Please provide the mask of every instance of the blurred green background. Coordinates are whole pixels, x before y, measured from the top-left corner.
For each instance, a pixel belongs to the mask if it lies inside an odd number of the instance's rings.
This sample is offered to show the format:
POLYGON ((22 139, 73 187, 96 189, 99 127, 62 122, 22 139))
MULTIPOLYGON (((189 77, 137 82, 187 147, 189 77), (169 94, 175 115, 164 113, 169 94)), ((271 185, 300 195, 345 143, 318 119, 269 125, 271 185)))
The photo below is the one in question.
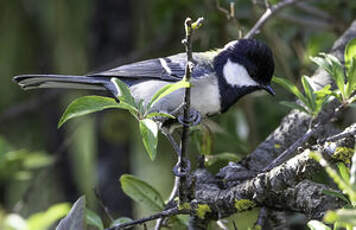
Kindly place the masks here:
MULTIPOLYGON (((91 208, 103 212, 94 191, 100 194, 102 201, 114 216, 131 216, 135 214, 143 215, 145 211, 135 205, 122 193, 118 179, 124 173, 131 173, 149 182, 167 198, 173 182, 172 170, 176 157, 165 139, 161 136, 158 156, 154 163, 150 161, 139 139, 136 122, 125 111, 106 111, 73 120, 60 129, 55 127, 66 106, 76 97, 91 94, 106 95, 100 92, 94 92, 50 89, 24 92, 11 81, 13 75, 27 73, 47 73, 78 74, 107 69, 118 65, 154 57, 165 56, 184 51, 181 40, 184 36, 183 21, 188 16, 195 18, 202 16, 206 19, 204 25, 195 35, 193 46, 194 51, 203 51, 222 46, 229 41, 238 38, 240 29, 245 34, 264 11, 263 1, 238 0, 234 1, 220 0, 220 6, 228 9, 230 2, 235 2, 235 13, 238 20, 228 20, 225 14, 218 10, 214 0, 129 0, 0 0, 0 215, 0 219, 10 213, 17 213, 24 217, 45 210, 55 203, 67 201, 72 203, 82 194, 86 194, 91 208)), ((321 0, 310 1, 285 9, 268 22, 256 37, 269 45, 273 49, 276 66, 276 75, 296 82, 302 74, 311 75, 316 68, 307 57, 322 51, 327 51, 356 16, 356 0, 321 0)), ((272 97, 259 93, 247 96, 225 114, 212 120, 214 138, 212 154, 226 152, 235 154, 237 158, 241 158, 253 150, 279 123, 289 109, 279 106, 278 101, 292 99, 292 96, 275 85, 278 96, 272 97)), ((193 143, 190 151, 192 159, 198 158, 198 151, 193 143)), ((223 165, 212 165, 210 170, 215 171, 223 165)))

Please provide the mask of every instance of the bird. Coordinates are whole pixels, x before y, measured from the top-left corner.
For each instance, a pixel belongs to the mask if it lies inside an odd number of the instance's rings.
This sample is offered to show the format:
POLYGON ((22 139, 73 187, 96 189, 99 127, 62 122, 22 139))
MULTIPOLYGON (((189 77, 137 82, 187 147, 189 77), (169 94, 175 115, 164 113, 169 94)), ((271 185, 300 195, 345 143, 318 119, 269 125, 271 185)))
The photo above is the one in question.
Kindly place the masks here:
MULTIPOLYGON (((229 42, 223 48, 202 52, 193 52, 193 68, 191 74, 191 108, 199 113, 201 117, 208 117, 225 112, 242 97, 258 90, 264 90, 275 96, 275 91, 271 87, 271 81, 274 71, 274 63, 272 51, 266 44, 255 39, 241 39, 229 42)), ((146 60, 124 65, 101 72, 84 75, 31 74, 23 74, 15 76, 13 80, 25 90, 41 88, 66 88, 100 90, 106 90, 114 97, 120 93, 118 87, 113 83, 113 78, 118 78, 127 85, 136 102, 143 101, 143 105, 147 105, 154 94, 161 88, 170 83, 178 82, 184 78, 187 60, 186 53, 179 53, 174 55, 146 60)), ((181 88, 159 100, 150 110, 171 114, 184 103, 184 89, 181 88)))

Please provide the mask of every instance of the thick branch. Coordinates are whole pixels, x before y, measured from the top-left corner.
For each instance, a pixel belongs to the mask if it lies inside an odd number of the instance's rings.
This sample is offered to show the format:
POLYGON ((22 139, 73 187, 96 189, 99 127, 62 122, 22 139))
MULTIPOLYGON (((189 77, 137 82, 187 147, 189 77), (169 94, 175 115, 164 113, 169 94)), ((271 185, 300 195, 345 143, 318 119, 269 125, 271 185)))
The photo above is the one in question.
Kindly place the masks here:
MULTIPOLYGON (((203 170, 198 170, 195 174, 197 179, 196 198, 199 203, 209 204, 213 212, 209 215, 213 219, 219 219, 230 215, 238 211, 235 206, 237 200, 246 199, 253 201, 258 205, 268 207, 274 210, 294 211, 304 213, 310 218, 320 218, 326 210, 338 208, 343 206, 344 202, 334 197, 328 196, 322 193, 323 189, 331 189, 324 185, 318 184, 304 180, 309 178, 318 171, 323 170, 319 163, 309 157, 310 151, 308 148, 307 150, 268 172, 262 173, 251 179, 239 184, 226 189, 221 189, 216 184, 213 177, 207 172, 203 170)), ((342 141, 338 141, 334 143, 335 147, 332 154, 336 154, 338 147, 353 147, 355 143, 355 136, 348 136, 342 141)), ((314 146, 310 149, 318 149, 318 151, 330 153, 330 142, 324 146, 314 146)))

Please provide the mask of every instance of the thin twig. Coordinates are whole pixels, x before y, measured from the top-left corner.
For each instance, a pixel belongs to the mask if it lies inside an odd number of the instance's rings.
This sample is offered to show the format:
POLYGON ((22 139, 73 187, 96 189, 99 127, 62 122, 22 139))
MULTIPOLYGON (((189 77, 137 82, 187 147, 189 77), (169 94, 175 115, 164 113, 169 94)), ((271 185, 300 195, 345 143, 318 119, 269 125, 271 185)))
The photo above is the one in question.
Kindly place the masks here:
POLYGON ((228 20, 232 19, 231 18, 231 12, 230 14, 229 10, 225 9, 226 8, 221 7, 220 2, 219 0, 216 0, 216 8, 221 12, 225 14, 228 20))
POLYGON ((356 123, 352 125, 351 128, 344 131, 340 133, 333 136, 327 138, 326 141, 336 141, 344 138, 347 137, 351 136, 356 135, 356 123))
POLYGON ((264 226, 267 219, 268 213, 268 209, 266 207, 262 207, 260 210, 259 215, 256 222, 254 226, 254 229, 264 229, 264 226))
POLYGON ((0 125, 5 124, 8 120, 13 119, 15 119, 29 112, 36 110, 47 103, 59 97, 60 91, 56 90, 52 90, 54 91, 45 91, 46 95, 44 98, 43 94, 40 95, 19 103, 9 108, 2 113, 0 115, 0 125))
POLYGON ((106 229, 104 230, 116 230, 125 229, 132 226, 145 223, 149 221, 164 217, 168 217, 180 214, 189 214, 189 211, 184 209, 183 210, 179 210, 177 207, 173 207, 175 208, 168 209, 155 214, 148 217, 143 218, 129 222, 120 224, 106 229))
MULTIPOLYGON (((188 82, 190 82, 192 68, 193 68, 192 46, 192 42, 191 38, 193 31, 201 25, 203 21, 203 18, 199 18, 195 23, 194 21, 195 28, 192 27, 193 23, 191 18, 187 18, 185 21, 185 28, 186 36, 182 43, 185 45, 186 57, 186 61, 187 61, 185 70, 185 74, 184 79, 188 82)), ((189 124, 183 124, 183 128, 181 142, 181 152, 178 158, 178 173, 187 172, 186 158, 189 138, 189 124)), ((179 178, 178 191, 179 202, 183 202, 187 201, 187 192, 188 194, 186 183, 186 175, 179 178)), ((191 91, 190 87, 185 89, 183 120, 184 122, 188 122, 190 115, 190 97, 191 91)))
POLYGON ((102 197, 98 189, 96 188, 94 188, 94 193, 96 197, 99 202, 100 205, 103 209, 105 213, 112 223, 114 220, 114 219, 112 215, 110 213, 109 208, 105 205, 102 197))
POLYGON ((244 29, 239 22, 236 16, 235 11, 235 2, 233 1, 231 1, 229 6, 229 10, 227 9, 226 9, 220 5, 220 1, 218 0, 216 0, 216 7, 220 12, 224 13, 227 19, 228 20, 233 22, 234 24, 235 22, 238 29, 238 37, 239 39, 242 38, 243 30, 244 29))
MULTIPOLYGON (((192 21, 189 17, 185 21, 185 26, 186 36, 183 42, 186 51, 187 61, 185 71, 185 75, 184 77, 186 81, 190 81, 191 74, 191 70, 190 63, 192 63, 192 46, 191 41, 192 29, 191 24, 192 26, 192 21)), ((187 154, 189 125, 184 124, 183 127, 181 142, 181 152, 179 157, 178 155, 178 172, 185 171, 186 166, 184 161, 187 154)), ((186 121, 189 119, 190 101, 190 87, 185 89, 184 108, 183 120, 186 121)), ((186 189, 186 176, 182 176, 179 181, 178 188, 178 192, 179 202, 186 202, 186 197, 184 193, 186 189)))
POLYGON ((320 9, 302 2, 296 4, 296 7, 302 10, 307 13, 317 17, 322 18, 326 20, 333 21, 335 21, 335 18, 326 12, 320 9))
POLYGON ((263 169, 263 173, 264 172, 268 171, 284 162, 287 158, 289 158, 294 154, 297 149, 297 148, 301 146, 308 141, 310 137, 314 135, 325 123, 329 122, 338 115, 340 111, 344 109, 347 105, 345 104, 341 104, 340 106, 335 109, 333 113, 329 114, 327 117, 320 121, 312 127, 308 129, 306 133, 295 142, 282 153, 268 165, 268 166, 263 169))
MULTIPOLYGON (((175 177, 175 181, 170 195, 167 202, 165 203, 167 204, 166 206, 170 205, 174 200, 178 193, 178 191, 180 179, 179 177, 175 177)), ((161 219, 160 217, 157 221, 154 229, 156 230, 160 230, 161 227, 165 220, 165 219, 163 216, 161 219)))
POLYGON ((270 17, 279 11, 283 8, 290 5, 291 5, 303 0, 285 0, 283 1, 278 3, 267 8, 265 12, 259 19, 253 27, 244 37, 246 39, 253 37, 260 29, 266 22, 270 17))

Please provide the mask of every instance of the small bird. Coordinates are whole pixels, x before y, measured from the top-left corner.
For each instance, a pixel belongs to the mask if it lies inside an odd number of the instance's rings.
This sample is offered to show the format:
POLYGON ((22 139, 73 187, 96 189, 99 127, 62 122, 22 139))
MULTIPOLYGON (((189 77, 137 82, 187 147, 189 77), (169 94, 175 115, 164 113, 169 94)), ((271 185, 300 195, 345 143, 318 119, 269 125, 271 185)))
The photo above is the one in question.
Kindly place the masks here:
MULTIPOLYGON (((254 39, 239 39, 226 44, 224 48, 206 52, 193 52, 193 62, 194 66, 191 75, 191 108, 199 112, 201 117, 207 117, 224 112, 243 96, 258 90, 265 90, 272 95, 276 95, 270 85, 274 69, 273 55, 269 47, 263 43, 254 39)), ((182 80, 185 74, 186 58, 186 53, 180 53, 175 55, 162 58, 151 59, 121 66, 105 71, 82 76, 70 75, 38 74, 27 74, 15 76, 13 80, 26 90, 41 88, 68 88, 102 90, 106 90, 115 96, 119 93, 111 78, 118 78, 127 84, 133 96, 137 102, 143 100, 144 105, 148 103, 154 94, 161 88, 167 84, 182 80)), ((181 106, 184 100, 184 89, 179 89, 161 99, 152 107, 150 111, 169 113, 171 114, 181 106)))

